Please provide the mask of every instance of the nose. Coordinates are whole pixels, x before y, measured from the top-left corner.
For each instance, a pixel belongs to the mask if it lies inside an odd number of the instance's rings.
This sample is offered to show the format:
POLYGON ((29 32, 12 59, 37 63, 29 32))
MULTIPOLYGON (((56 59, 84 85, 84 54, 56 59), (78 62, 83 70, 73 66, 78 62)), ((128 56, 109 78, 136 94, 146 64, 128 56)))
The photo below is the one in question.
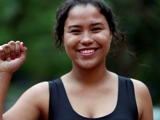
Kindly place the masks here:
POLYGON ((86 45, 92 44, 94 40, 93 39, 91 33, 87 32, 84 32, 82 35, 82 37, 80 41, 81 44, 86 45))

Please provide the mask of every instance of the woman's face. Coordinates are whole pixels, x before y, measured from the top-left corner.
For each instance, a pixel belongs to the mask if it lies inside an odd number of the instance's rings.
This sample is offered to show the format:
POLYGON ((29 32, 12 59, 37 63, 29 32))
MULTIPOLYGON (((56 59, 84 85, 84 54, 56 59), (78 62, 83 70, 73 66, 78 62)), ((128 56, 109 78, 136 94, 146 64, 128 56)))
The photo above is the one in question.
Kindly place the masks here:
POLYGON ((65 22, 64 29, 64 33, 62 37, 64 41, 64 44, 66 52, 72 61, 73 67, 76 66, 86 69, 89 69, 97 66, 101 64, 105 64, 105 59, 107 54, 109 50, 112 37, 112 35, 105 17, 101 14, 97 8, 92 5, 89 4, 85 6, 84 5, 80 5, 76 6, 69 11, 68 16, 68 17, 65 22))

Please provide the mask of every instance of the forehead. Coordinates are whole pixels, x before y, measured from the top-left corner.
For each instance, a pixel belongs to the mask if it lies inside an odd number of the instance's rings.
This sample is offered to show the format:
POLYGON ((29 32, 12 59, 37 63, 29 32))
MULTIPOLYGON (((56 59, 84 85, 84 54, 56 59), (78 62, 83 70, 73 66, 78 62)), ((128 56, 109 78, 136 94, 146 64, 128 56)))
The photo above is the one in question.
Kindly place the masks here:
POLYGON ((69 12, 77 10, 84 9, 95 10, 95 9, 99 11, 98 8, 99 10, 99 8, 89 3, 87 4, 79 4, 72 7, 69 12))
POLYGON ((87 22, 107 22, 107 21, 104 15, 100 13, 99 9, 96 7, 90 4, 86 4, 88 5, 78 5, 74 7, 69 11, 68 16, 65 22, 65 25, 68 24, 86 23, 87 25, 87 22))

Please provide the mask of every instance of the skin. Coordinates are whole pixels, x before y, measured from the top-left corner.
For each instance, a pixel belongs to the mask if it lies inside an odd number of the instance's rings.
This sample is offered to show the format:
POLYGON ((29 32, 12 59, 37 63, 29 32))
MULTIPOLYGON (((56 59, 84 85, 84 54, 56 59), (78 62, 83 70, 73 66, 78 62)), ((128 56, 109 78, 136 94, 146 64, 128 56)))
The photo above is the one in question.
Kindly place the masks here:
MULTIPOLYGON (((97 8, 89 4, 86 6, 79 5, 70 10, 68 17, 65 22, 63 39, 64 43, 65 49, 72 62, 72 70, 66 74, 61 77, 63 83, 68 97, 73 109, 79 114, 85 117, 90 118, 95 118, 104 116, 111 113, 115 108, 117 103, 118 89, 118 78, 116 74, 111 72, 106 69, 105 64, 105 59, 110 47, 110 45, 112 38, 112 34, 108 26, 108 24, 104 16, 99 12, 97 8), (101 103, 105 103, 102 105, 101 103)), ((48 105, 49 99, 48 82, 43 82, 38 84, 37 84, 29 89, 23 94, 12 108, 8 111, 1 116, 0 120, 48 120, 48 105)), ((2 96, 0 100, 0 113, 2 114, 4 101, 6 94, 11 78, 13 74, 25 61, 27 52, 27 48, 21 42, 17 41, 17 42, 12 41, 7 44, 1 46, 0 49, 0 82, 3 84, 0 84, 0 96, 2 96), (15 59, 11 60, 15 54, 15 55, 20 54, 15 59)), ((139 116, 139 120, 153 120, 152 104, 149 92, 146 86, 142 82, 132 79, 134 84, 135 89, 135 93, 139 116)))

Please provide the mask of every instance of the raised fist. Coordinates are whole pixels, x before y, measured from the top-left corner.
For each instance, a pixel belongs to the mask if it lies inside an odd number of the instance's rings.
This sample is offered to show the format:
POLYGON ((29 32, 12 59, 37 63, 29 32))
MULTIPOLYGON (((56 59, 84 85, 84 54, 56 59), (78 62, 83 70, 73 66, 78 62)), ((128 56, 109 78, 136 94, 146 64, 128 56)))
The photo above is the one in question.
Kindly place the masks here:
POLYGON ((23 42, 18 41, 14 42, 15 41, 11 41, 7 44, 1 45, 0 48, 0 72, 4 72, 11 73, 15 72, 25 61, 26 59, 27 48, 25 47, 23 42))

